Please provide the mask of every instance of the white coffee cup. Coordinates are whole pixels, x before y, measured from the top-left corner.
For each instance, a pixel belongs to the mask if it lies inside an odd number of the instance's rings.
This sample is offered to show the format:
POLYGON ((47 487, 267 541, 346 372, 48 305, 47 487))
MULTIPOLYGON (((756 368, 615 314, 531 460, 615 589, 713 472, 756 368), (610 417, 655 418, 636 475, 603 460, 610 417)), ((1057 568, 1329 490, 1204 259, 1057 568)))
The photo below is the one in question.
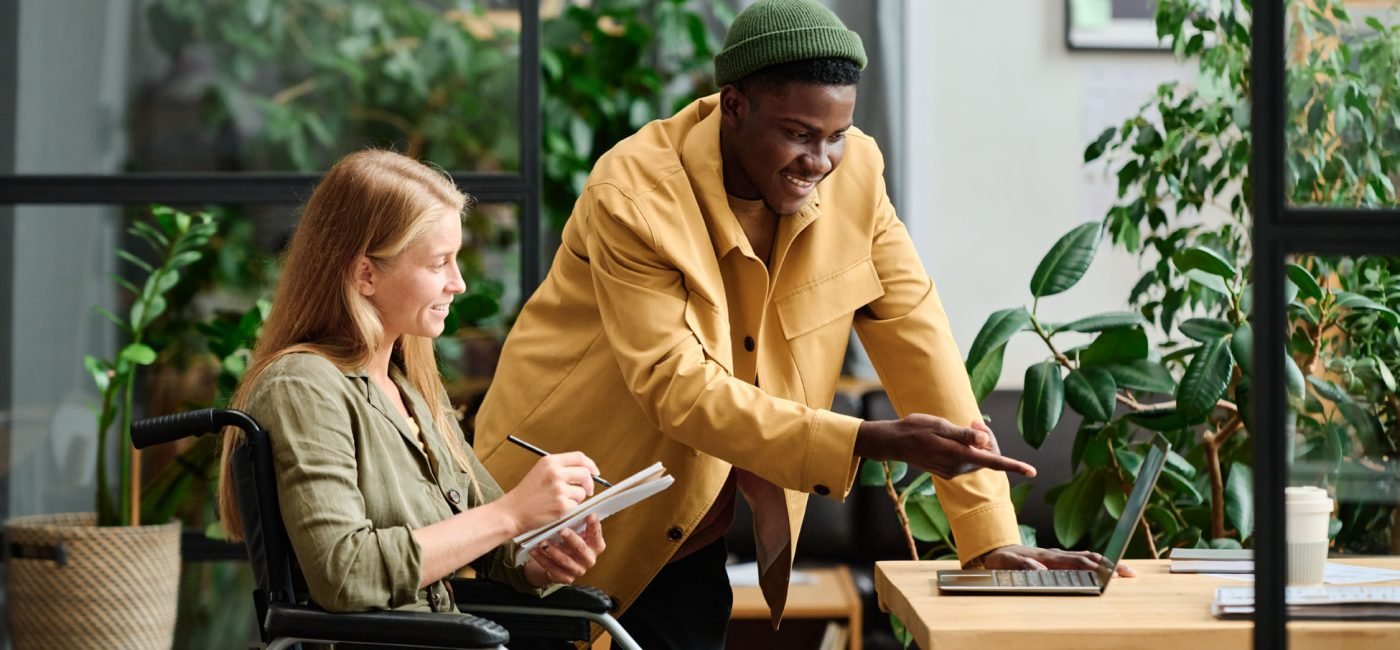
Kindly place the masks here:
POLYGON ((1329 521, 1333 508, 1333 502, 1324 489, 1311 486, 1285 487, 1287 527, 1286 534, 1289 585, 1316 585, 1322 583, 1327 558, 1329 521))

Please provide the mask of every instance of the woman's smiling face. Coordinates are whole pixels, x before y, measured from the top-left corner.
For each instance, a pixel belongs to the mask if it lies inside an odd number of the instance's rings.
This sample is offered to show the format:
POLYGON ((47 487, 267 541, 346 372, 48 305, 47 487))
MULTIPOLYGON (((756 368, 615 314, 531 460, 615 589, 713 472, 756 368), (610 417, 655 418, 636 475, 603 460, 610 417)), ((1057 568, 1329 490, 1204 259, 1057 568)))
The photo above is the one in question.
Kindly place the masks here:
POLYGON ((387 342, 405 335, 434 338, 442 334, 452 300, 467 289, 456 260, 462 242, 462 230, 457 213, 445 210, 441 214, 428 217, 432 222, 427 231, 392 260, 373 263, 373 288, 367 298, 378 312, 387 342))

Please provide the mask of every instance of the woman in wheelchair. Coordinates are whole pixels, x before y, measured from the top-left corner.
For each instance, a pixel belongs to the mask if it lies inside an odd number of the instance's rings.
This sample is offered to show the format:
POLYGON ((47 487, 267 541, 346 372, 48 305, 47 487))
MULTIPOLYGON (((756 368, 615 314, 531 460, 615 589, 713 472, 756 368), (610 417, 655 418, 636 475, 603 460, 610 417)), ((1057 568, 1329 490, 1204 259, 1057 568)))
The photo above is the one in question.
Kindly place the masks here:
MULTIPOLYGON (((461 219, 471 202, 443 172, 393 152, 369 150, 347 155, 327 172, 307 203, 284 260, 274 302, 232 405, 249 413, 271 433, 279 501, 285 525, 312 599, 328 612, 385 609, 455 611, 449 579, 469 565, 479 574, 543 596, 555 584, 570 584, 591 567, 605 546, 599 522, 591 519, 583 536, 566 531, 560 544, 536 550, 522 566, 513 565, 510 538, 551 521, 591 495, 597 466, 579 451, 542 457, 516 488, 503 493, 466 444, 437 370, 432 340, 442 333, 450 302, 466 288, 455 259, 462 243, 461 219)), ((242 533, 229 459, 242 435, 225 434, 220 506, 223 524, 236 540, 242 533)))

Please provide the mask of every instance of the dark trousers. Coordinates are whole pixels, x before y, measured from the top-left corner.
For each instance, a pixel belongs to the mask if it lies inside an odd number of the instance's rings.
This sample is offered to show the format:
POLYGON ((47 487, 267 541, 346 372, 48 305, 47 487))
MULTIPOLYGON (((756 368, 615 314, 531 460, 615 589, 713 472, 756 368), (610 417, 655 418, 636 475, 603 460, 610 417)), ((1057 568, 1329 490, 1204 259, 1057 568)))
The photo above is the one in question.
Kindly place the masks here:
POLYGON ((644 650, 717 650, 723 648, 733 603, 733 595, 725 567, 727 548, 721 539, 664 567, 618 621, 644 650))

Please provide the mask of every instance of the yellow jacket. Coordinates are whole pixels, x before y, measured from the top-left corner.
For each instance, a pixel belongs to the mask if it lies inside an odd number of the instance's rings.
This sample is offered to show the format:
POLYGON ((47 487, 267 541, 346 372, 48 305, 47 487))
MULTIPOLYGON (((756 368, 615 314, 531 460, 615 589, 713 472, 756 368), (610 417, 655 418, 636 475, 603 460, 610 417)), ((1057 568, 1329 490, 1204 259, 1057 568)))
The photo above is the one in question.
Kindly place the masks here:
MULTIPOLYGON (((860 420, 829 411, 853 323, 897 411, 934 414, 964 425, 981 416, 936 292, 884 190, 882 156, 874 141, 853 128, 847 134, 844 159, 797 214, 780 218, 772 255, 772 281, 756 259, 726 284, 718 261, 735 248, 750 255, 750 246, 727 203, 720 156, 718 94, 695 101, 670 119, 652 122, 602 156, 574 209, 548 277, 524 307, 509 337, 477 422, 476 448, 485 466, 502 485, 515 485, 538 458, 502 441, 512 433, 551 451, 582 450, 595 460, 605 478, 620 479, 659 460, 677 478, 674 486, 606 522, 607 550, 583 580, 629 605, 706 514, 734 466, 753 509, 763 592, 777 622, 785 604, 791 564, 809 492, 842 500, 856 477, 854 442, 860 420)), ((984 470, 935 485, 966 560, 1020 540, 1005 474, 984 470)))

